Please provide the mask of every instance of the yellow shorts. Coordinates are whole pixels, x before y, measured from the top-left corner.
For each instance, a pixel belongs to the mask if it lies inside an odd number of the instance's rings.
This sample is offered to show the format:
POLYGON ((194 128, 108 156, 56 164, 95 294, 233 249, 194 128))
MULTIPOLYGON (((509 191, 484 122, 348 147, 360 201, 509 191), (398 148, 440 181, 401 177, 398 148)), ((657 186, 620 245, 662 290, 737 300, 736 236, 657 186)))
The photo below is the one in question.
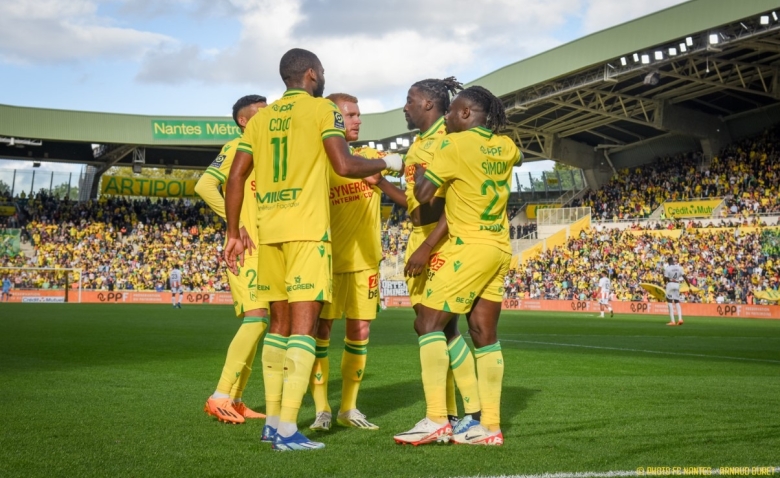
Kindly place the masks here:
POLYGON ((378 268, 360 271, 344 273, 337 273, 333 275, 333 298, 331 303, 325 305, 320 316, 321 318, 330 320, 346 318, 364 320, 372 320, 376 318, 379 304, 379 275, 378 268))
POLYGON ((244 267, 239 266, 238 275, 234 275, 228 270, 228 278, 236 315, 240 317, 244 313, 252 310, 269 308, 268 302, 258 300, 257 295, 257 289, 258 285, 257 270, 258 256, 255 254, 251 256, 245 256, 244 267))
POLYGON ((313 301, 330 302, 332 295, 332 251, 330 242, 310 241, 294 241, 277 244, 259 244, 258 249, 258 270, 263 271, 257 282, 258 300, 270 302, 281 301, 298 302, 313 301))
MULTIPOLYGON (((404 260, 406 264, 411 256, 426 239, 431 232, 435 229, 436 223, 423 226, 415 227, 409 237, 404 260)), ((412 306, 421 303, 423 295, 425 291, 425 285, 430 273, 430 263, 429 270, 425 271, 417 277, 407 277, 406 281, 410 299, 412 306)), ((432 249, 429 261, 436 262, 438 252, 443 244, 446 243, 446 237, 432 249)))
POLYGON ((426 289, 422 304, 432 309, 461 314, 469 313, 475 299, 479 297, 494 302, 503 302, 504 281, 509 269, 511 254, 491 245, 479 244, 463 244, 457 245, 450 239, 441 249, 438 264, 429 266, 431 273, 426 284, 426 289))

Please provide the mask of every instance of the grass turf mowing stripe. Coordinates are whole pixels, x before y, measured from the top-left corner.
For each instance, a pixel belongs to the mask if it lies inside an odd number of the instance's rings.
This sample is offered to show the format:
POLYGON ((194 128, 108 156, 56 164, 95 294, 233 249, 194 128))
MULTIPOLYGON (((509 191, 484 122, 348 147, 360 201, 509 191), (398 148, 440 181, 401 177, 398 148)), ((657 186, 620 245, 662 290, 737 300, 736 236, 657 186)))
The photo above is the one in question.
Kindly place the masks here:
POLYGON ((573 347, 593 349, 635 352, 652 354, 671 355, 710 358, 757 362, 780 364, 780 360, 762 359, 713 355, 707 354, 697 354, 678 352, 672 352, 625 348, 598 346, 562 343, 506 339, 502 339, 502 342, 524 343, 544 345, 551 345, 565 347, 573 347))

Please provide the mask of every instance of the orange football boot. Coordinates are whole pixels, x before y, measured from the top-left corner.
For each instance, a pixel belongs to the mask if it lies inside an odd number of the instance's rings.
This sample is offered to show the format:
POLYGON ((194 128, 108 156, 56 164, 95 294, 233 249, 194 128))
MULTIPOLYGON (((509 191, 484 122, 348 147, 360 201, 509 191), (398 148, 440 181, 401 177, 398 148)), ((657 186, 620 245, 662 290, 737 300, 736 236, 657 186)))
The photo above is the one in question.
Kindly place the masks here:
POLYGON ((210 398, 207 401, 204 407, 204 411, 209 415, 216 417, 218 420, 226 423, 241 424, 245 422, 244 418, 233 406, 232 399, 228 398, 220 399, 210 398))
POLYGON ((247 407, 242 401, 233 403, 233 408, 242 416, 246 419, 262 419, 266 418, 266 414, 256 412, 247 407))

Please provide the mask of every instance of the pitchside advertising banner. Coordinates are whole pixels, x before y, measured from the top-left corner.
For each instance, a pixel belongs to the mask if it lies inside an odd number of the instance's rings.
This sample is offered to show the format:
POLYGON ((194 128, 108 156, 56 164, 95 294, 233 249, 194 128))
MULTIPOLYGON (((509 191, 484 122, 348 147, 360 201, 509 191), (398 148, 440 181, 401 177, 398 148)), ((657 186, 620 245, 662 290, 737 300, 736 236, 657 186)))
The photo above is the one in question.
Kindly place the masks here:
POLYGON ((690 201, 681 201, 667 202, 663 203, 664 212, 667 218, 696 217, 708 217, 712 215, 714 210, 720 205, 723 200, 721 197, 717 199, 700 200, 690 201))
POLYGON ((192 179, 165 179, 143 178, 112 176, 102 176, 100 192, 107 195, 138 196, 174 198, 182 198, 195 197, 195 186, 198 180, 192 179))
MULTIPOLYGON (((689 317, 703 316, 708 317, 766 319, 780 319, 780 306, 733 304, 693 304, 683 303, 682 307, 683 315, 689 317)), ((170 307, 171 299, 171 292, 137 291, 81 291, 81 303, 134 304, 164 304, 170 307)), ((502 304, 504 310, 513 310, 559 312, 571 312, 595 314, 599 313, 599 303, 594 301, 505 299, 502 304)), ((668 316, 668 304, 661 302, 626 302, 612 301, 611 305, 616 313, 668 316)), ((12 290, 11 302, 40 303, 65 302, 64 290, 12 290)), ((223 292, 186 292, 183 298, 183 303, 193 305, 233 305, 232 294, 223 292)), ((409 297, 405 295, 393 295, 406 290, 405 281, 383 281, 381 285, 387 307, 411 307, 409 297)), ((68 302, 78 302, 78 291, 72 289, 68 294, 68 302)))
POLYGON ((152 132, 154 140, 218 140, 226 142, 231 140, 241 135, 239 127, 231 120, 219 120, 215 121, 195 120, 168 120, 156 119, 151 121, 152 132))

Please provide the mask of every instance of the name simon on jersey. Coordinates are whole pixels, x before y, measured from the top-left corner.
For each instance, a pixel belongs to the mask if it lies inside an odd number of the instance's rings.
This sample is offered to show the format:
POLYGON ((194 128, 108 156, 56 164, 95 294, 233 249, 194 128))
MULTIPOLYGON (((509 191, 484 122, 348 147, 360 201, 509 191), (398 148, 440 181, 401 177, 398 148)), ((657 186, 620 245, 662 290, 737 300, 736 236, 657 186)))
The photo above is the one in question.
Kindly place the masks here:
POLYGON ((502 232, 504 230, 504 226, 501 224, 495 224, 487 226, 481 224, 479 230, 482 231, 498 232, 502 232))
MULTIPOLYGON (((499 175, 504 174, 508 171, 510 167, 508 162, 484 161, 481 166, 486 175, 499 175)), ((491 149, 496 149, 495 147, 491 149)))
POLYGON ((287 189, 283 189, 278 191, 270 191, 262 195, 258 192, 255 196, 257 201, 262 204, 270 204, 280 202, 293 201, 297 199, 302 188, 291 188, 287 189))

